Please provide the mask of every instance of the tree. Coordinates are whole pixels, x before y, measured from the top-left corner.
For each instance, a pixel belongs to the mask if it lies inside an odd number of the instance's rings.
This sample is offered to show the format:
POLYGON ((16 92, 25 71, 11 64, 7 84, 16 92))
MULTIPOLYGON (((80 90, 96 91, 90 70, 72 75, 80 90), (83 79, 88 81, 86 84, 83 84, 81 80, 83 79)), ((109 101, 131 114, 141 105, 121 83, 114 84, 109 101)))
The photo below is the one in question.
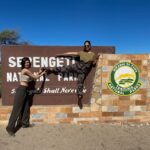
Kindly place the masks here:
POLYGON ((15 30, 11 30, 5 29, 7 30, 2 30, 4 31, 0 32, 0 45, 4 44, 7 45, 28 45, 28 42, 24 42, 23 40, 23 42, 19 42, 19 37, 20 39, 19 33, 15 30))

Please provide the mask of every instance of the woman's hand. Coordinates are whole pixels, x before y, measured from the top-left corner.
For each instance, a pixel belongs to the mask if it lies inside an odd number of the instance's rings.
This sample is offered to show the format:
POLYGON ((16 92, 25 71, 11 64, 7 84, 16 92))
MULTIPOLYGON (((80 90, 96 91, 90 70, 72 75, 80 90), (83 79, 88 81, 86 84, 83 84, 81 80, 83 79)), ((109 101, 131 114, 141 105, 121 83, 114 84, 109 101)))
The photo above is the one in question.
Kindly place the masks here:
POLYGON ((41 75, 43 75, 47 73, 46 69, 44 69, 41 73, 41 75))
POLYGON ((47 70, 44 68, 40 68, 38 73, 39 75, 43 72, 47 70))

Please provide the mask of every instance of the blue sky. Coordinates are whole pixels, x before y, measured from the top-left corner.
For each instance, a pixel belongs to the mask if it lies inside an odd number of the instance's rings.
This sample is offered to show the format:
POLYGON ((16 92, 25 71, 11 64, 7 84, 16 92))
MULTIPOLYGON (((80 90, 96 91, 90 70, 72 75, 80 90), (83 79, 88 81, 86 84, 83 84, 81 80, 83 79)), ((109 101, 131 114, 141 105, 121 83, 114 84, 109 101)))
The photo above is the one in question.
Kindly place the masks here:
POLYGON ((84 40, 91 40, 93 46, 116 46, 116 53, 121 54, 126 54, 149 53, 150 49, 150 0, 53 0, 44 0, 40 1, 34 0, 28 0, 24 1, 18 0, 7 0, 5 1, 0 1, 0 31, 7 29, 16 29, 20 34, 22 41, 28 41, 34 45, 51 45, 55 46, 62 45, 74 46, 79 45, 83 45, 84 40))

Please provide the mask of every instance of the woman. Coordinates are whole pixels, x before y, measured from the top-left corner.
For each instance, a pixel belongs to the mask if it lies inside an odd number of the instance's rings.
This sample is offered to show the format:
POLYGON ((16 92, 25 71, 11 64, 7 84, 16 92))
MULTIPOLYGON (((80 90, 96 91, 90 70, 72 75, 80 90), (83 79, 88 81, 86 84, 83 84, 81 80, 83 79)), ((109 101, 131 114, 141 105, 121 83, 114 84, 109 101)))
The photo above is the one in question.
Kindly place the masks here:
POLYGON ((77 61, 79 62, 72 65, 62 67, 50 68, 49 73, 57 73, 59 72, 64 73, 69 72, 67 73, 71 72, 79 74, 78 75, 78 83, 77 92, 78 100, 78 104, 81 110, 83 108, 81 100, 83 96, 83 88, 84 82, 86 77, 90 71, 93 65, 94 66, 96 64, 97 58, 95 53, 93 52, 91 52, 91 42, 87 40, 87 41, 84 42, 84 47, 83 51, 75 52, 69 52, 62 54, 57 55, 56 57, 69 56, 79 56, 80 60, 81 61, 77 61))
MULTIPOLYGON (((16 90, 12 112, 9 120, 8 125, 6 128, 7 131, 9 135, 14 136, 15 136, 15 129, 18 124, 18 120, 19 120, 21 115, 21 125, 24 127, 29 127, 29 120, 28 113, 29 107, 28 92, 27 92, 30 87, 29 88, 29 83, 31 80, 35 80, 39 78, 46 73, 45 69, 43 72, 40 68, 40 71, 35 75, 30 71, 31 65, 31 63, 28 57, 24 57, 21 62, 21 69, 20 80, 20 84, 18 88, 16 90)), ((20 123, 20 121, 19 121, 19 125, 20 123)))

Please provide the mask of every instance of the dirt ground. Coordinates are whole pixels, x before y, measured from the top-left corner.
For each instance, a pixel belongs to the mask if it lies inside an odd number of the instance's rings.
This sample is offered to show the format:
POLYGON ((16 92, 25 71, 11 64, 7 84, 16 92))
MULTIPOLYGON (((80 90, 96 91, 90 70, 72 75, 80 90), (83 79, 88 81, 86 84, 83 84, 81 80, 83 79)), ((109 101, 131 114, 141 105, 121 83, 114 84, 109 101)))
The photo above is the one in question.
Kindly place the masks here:
POLYGON ((17 132, 15 137, 9 136, 5 130, 5 126, 0 126, 0 150, 57 150, 150 150, 150 124, 144 124, 136 125, 132 124, 128 125, 108 124, 100 123, 102 124, 97 124, 75 125, 68 124, 48 125, 36 125, 31 128, 22 128, 17 132))

